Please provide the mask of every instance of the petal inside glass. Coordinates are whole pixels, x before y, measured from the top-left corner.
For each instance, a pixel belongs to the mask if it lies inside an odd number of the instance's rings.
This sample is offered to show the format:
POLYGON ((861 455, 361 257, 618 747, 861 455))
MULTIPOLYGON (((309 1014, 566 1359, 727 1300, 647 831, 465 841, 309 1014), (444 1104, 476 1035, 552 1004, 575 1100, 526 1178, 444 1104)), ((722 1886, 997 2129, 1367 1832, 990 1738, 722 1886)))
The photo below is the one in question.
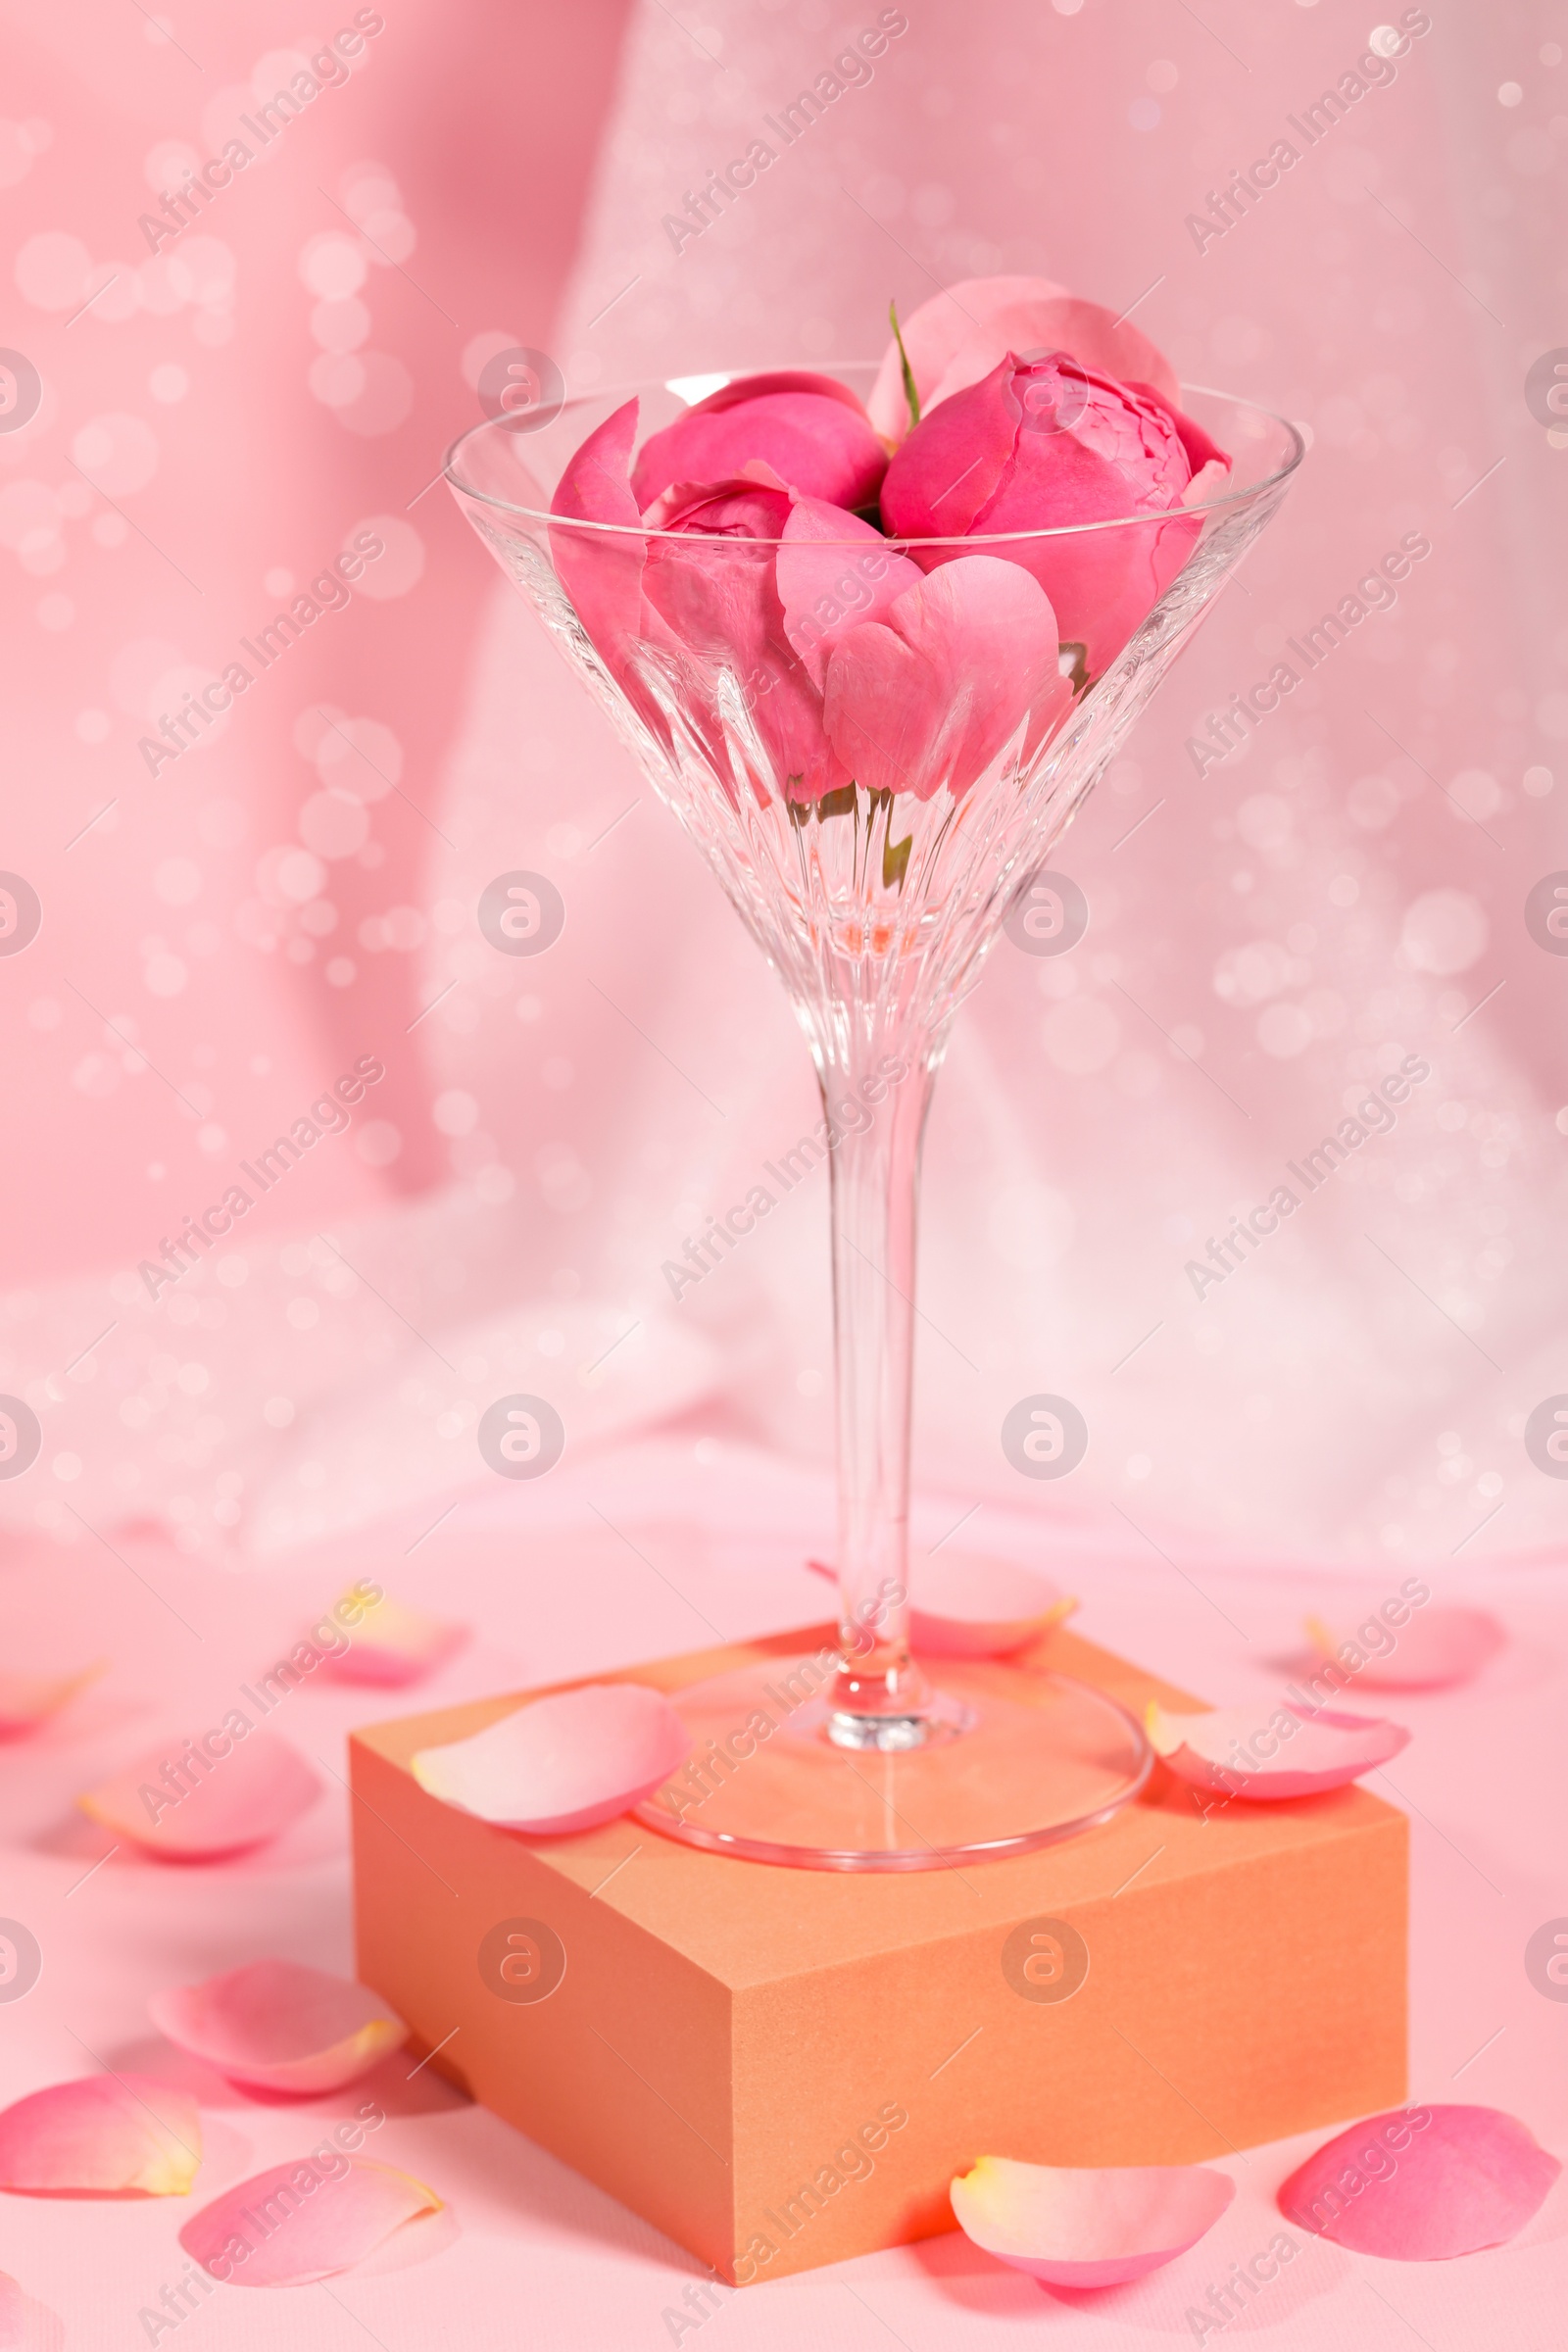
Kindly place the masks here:
MULTIPOLYGON (((693 1735, 694 1763, 639 1811, 667 1835, 755 1859, 839 1869, 909 1869, 1029 1849, 1101 1821, 1141 1788, 1152 1761, 1141 1728, 1101 1693, 1029 1661, 944 1667, 936 1688, 910 1652, 907 1515, 918 1167, 931 1088, 956 1012, 1002 927, 1226 577, 1276 509, 1303 451, 1294 426, 1248 402, 1190 388, 1183 404, 1234 462, 1224 492, 1176 512, 1006 538, 891 542, 865 532, 728 536, 552 519, 550 503, 568 461, 631 393, 573 399, 545 422, 501 417, 472 428, 449 452, 446 476, 466 514, 555 637, 705 858, 785 985, 814 1063, 828 1124, 837 1396, 839 1636, 836 1649, 673 1693, 693 1735), (1065 611, 1075 599, 1116 618, 1101 674, 1087 676, 1085 648, 1067 643, 1041 660, 1035 581, 1065 611)), ((638 440, 675 419, 688 404, 670 384, 639 386, 638 440)), ((876 368, 857 364, 832 370, 863 398, 876 368)))

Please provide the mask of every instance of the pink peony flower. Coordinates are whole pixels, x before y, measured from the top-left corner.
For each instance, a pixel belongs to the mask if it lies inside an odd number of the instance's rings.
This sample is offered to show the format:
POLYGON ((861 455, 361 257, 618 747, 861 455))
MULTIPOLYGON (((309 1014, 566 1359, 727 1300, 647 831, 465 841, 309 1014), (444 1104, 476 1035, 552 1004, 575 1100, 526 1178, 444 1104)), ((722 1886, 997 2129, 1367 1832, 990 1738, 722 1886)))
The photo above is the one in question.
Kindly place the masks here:
POLYGON ((695 405, 671 425, 650 437, 638 457, 631 484, 638 506, 646 511, 658 495, 679 482, 717 482, 737 475, 754 460, 766 464, 792 490, 849 511, 873 505, 886 465, 886 453, 856 394, 831 377, 801 371, 783 371, 737 378, 695 405))
POLYGON ((944 782, 960 794, 1027 718, 1035 743, 1071 699, 1057 672, 1056 627, 1048 598, 1020 567, 978 555, 947 567, 936 582, 858 515, 787 483, 768 462, 750 458, 724 480, 668 482, 641 513, 627 472, 638 418, 635 399, 610 416, 570 459, 556 494, 551 541, 558 576, 606 667, 647 721, 667 733, 669 704, 700 733, 706 755, 733 796, 745 778, 763 806, 777 789, 794 803, 815 802, 850 785, 928 797, 944 782), (661 686, 661 670, 678 682, 677 696, 661 686))
MULTIPOLYGON (((764 464, 753 463, 733 481, 674 485, 654 502, 646 518, 654 530, 673 535, 649 539, 643 594, 669 633, 715 682, 709 704, 711 736, 735 735, 743 724, 733 697, 727 712, 715 681, 727 671, 744 689, 744 707, 766 753, 767 765, 792 801, 813 801, 852 782, 823 732, 820 692, 792 643, 776 575, 777 559, 796 502, 793 494, 764 464)), ((855 517, 818 506, 824 527, 854 528, 855 517)))
POLYGON ((856 782, 874 792, 963 793, 1020 726, 1028 751, 1063 716, 1060 643, 1080 683, 1104 671, 1179 572, 1203 527, 1198 510, 1224 484, 1231 462, 1182 411, 1171 366, 1137 327, 1043 277, 964 280, 916 310, 887 353, 867 408, 835 378, 793 369, 731 379, 634 451, 639 403, 629 400, 573 453, 554 497, 551 545, 559 579, 612 681, 660 742, 696 744, 731 793, 816 803, 856 782), (882 531, 862 518, 878 496, 882 531))
POLYGON ((954 561, 956 549, 920 551, 918 540, 1055 532, 1058 536, 1017 540, 993 552, 1031 572, 1050 600, 1064 643, 1082 645, 1087 675, 1097 677, 1121 648, 1184 564, 1201 525, 1197 518, 1092 532, 1076 526, 1169 514, 1218 483, 1230 462, 1151 384, 1119 383, 1058 351, 1029 362, 1009 353, 980 380, 949 393, 909 434, 890 465, 882 489, 883 521, 928 570, 954 561))

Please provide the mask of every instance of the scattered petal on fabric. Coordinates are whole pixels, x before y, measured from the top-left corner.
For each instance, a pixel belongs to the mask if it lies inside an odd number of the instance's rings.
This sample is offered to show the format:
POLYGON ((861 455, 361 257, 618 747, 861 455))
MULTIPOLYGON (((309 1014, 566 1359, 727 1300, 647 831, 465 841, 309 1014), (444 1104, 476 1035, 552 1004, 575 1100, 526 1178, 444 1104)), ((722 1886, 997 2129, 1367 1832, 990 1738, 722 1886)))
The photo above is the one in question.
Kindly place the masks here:
POLYGON ((424 2183, 388 2166, 347 2154, 328 2140, 306 2157, 269 2169, 221 2194, 191 2217, 180 2232, 180 2244, 213 2277, 233 2284, 260 2286, 301 2285, 336 2275, 365 2259, 403 2226, 442 2209, 442 2199, 424 2183))
POLYGON ((965 1656, 1005 1655, 1017 1651, 1077 1609, 1077 1600, 1026 1566, 986 1556, 944 1550, 921 1560, 911 1570, 911 1642, 917 1651, 937 1655, 965 1656))
MULTIPOLYGON (((315 1803, 322 1784, 290 1744, 264 1727, 251 1726, 242 1734, 223 1728, 148 1752, 115 1778, 77 1799, 84 1810, 117 1835, 170 1860, 204 1861, 238 1852, 278 1836, 315 1803)), ((237 1709, 224 1722, 230 1727, 245 1719, 237 1709)))
POLYGON ((1172 2260, 1201 2238, 1233 2200, 1235 2184, 1226 2175, 1201 2167, 1069 2169, 984 2157, 951 2184, 952 2204, 960 2227, 974 2243, 1007 2264, 1049 2283, 1080 2288, 1103 2287, 1134 2279, 1172 2260))
POLYGON ((0 2352, 55 2352, 66 2341, 63 2322, 53 2310, 24 2293, 19 2281, 0 2272, 0 2352))
POLYGON ((202 2133, 197 2104, 187 2092, 154 2078, 103 2075, 52 2085, 24 2097, 0 2113, 0 2187, 13 2190, 63 2193, 137 2192, 149 2195, 187 2194, 202 2158, 202 2133))
POLYGON ((1398 1753, 1409 1740, 1409 1732, 1387 1720, 1319 1709, 1315 1713, 1282 1700, 1274 1704, 1172 1715, 1151 1701, 1146 1720, 1151 1742, 1171 1771, 1193 1786, 1250 1800, 1281 1799, 1319 1793, 1345 1785, 1398 1753))
POLYGON ((24 1736, 62 1709, 76 1692, 104 1672, 103 1664, 96 1664, 73 1674, 59 1677, 37 1677, 8 1672, 0 1673, 0 1740, 24 1736))
POLYGON ((337 2089, 359 2078, 406 2040, 408 2028, 384 2002, 363 1985, 299 1963, 269 1957, 196 1984, 160 1989, 147 2003, 154 2024, 176 2046, 204 2060, 236 2082, 273 2091, 315 2094, 337 2089))
POLYGON ((1298 2226, 1355 2251, 1396 2260, 1444 2260, 1503 2243, 1515 2235, 1537 2211, 1561 2172, 1561 2166, 1515 2117, 1482 2105, 1414 2106, 1370 2117, 1328 2141, 1287 2180, 1277 2194, 1280 2211, 1298 2226))
POLYGON ((532 1835, 554 1835, 582 1830, 625 1812, 662 1784, 689 1753, 688 1733, 662 1694, 635 1683, 593 1685, 539 1699, 509 1714, 468 1740, 420 1751, 411 1761, 418 1785, 440 1799, 490 1822, 532 1835))
POLYGON ((1306 1620, 1307 1633, 1325 1663, 1339 1666, 1356 1687, 1410 1690, 1433 1689, 1468 1682, 1506 1643, 1507 1636, 1498 1621, 1487 1612, 1460 1607, 1426 1606, 1396 1629, 1387 1627, 1377 1614, 1359 1628, 1348 1627, 1338 1635, 1318 1619, 1306 1620), (1388 1645, 1378 1655, 1377 1642, 1388 1645))
POLYGON ((431 1617, 384 1595, 353 1629, 351 1645, 326 1661, 325 1673, 333 1679, 352 1684, 390 1688, 406 1687, 423 1679, 468 1639, 467 1626, 431 1617))
MULTIPOLYGON (((1028 1567, 983 1555, 944 1550, 922 1558, 911 1572, 910 1645, 923 1655, 1004 1656, 1017 1651, 1076 1611, 1080 1603, 1028 1567)), ((838 1572, 828 1563, 808 1558, 808 1567, 836 1586, 838 1572)))

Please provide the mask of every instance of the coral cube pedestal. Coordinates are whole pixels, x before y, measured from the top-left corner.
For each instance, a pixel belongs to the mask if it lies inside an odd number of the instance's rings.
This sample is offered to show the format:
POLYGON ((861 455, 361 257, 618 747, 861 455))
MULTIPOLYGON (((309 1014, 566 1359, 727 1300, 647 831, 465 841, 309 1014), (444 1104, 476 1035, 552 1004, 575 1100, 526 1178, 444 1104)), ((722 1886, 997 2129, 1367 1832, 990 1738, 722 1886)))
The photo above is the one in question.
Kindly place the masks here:
MULTIPOLYGON (((532 1693, 513 1693, 363 1729, 352 1740, 358 1973, 407 2019, 436 2068, 734 2281, 761 2280, 954 2227, 947 2184, 983 2153, 1067 2166, 1195 2162, 1399 2103, 1405 2092, 1406 1820, 1361 1788, 1275 1805, 1202 1797, 1159 1769, 1141 1797, 1095 1831, 1017 1859, 890 1876, 782 1869, 703 1853, 626 1817, 572 1838, 527 1840, 451 1809, 420 1790, 408 1766, 416 1750, 468 1737, 532 1693)), ((1059 1629, 999 1674, 1058 1670, 1099 1686, 1139 1715, 1151 1697, 1178 1709, 1199 1701, 1059 1629)), ((665 1689, 831 1641, 831 1628, 656 1662, 623 1677, 665 1689)))

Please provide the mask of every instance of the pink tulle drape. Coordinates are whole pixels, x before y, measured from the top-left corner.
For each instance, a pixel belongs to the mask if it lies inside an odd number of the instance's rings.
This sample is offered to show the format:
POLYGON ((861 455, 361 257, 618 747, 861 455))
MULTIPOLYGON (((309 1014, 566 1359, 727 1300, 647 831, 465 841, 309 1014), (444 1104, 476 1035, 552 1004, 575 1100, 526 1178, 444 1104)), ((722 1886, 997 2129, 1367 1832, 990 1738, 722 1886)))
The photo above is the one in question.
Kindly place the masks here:
POLYGON ((1553 867, 1568 721, 1546 515, 1564 458, 1522 387, 1542 349, 1564 101, 1523 20, 1407 17, 1395 59, 1328 6, 1203 23, 1146 6, 1069 11, 983 2, 979 9, 873 10, 844 28, 815 6, 648 10, 545 18, 390 18, 252 170, 152 257, 136 217, 219 145, 221 109, 283 74, 259 12, 207 16, 170 43, 131 20, 85 46, 28 20, 6 147, 15 328, 45 379, 39 419, 0 442, 13 598, 9 850, 44 902, 39 937, 6 964, 12 1148, 0 1386, 35 1401, 43 1453, 0 1497, 14 1526, 165 1520, 188 1548, 260 1552, 486 1478, 472 1431, 491 1396, 557 1365, 581 1439, 700 1407, 715 1429, 820 1460, 829 1446, 825 1186, 819 1174, 678 1300, 663 1267, 817 1116, 784 997, 651 793, 428 481, 495 349, 547 346, 570 385, 878 353, 886 316, 964 273, 1042 272, 1135 315, 1184 377, 1273 401, 1311 428, 1306 476, 1055 857, 1089 905, 1085 936, 1061 956, 1002 944, 958 1026, 931 1116, 924 1207, 916 1459, 928 1481, 1246 1557, 1476 1559, 1555 1544, 1561 1494, 1526 1446, 1528 1416, 1560 1386, 1560 960, 1525 902, 1553 867), (327 566, 360 527, 387 549, 211 733, 149 775, 137 742, 327 566), (368 1054, 387 1071, 231 1234, 154 1298, 138 1270, 368 1054), (998 1443, 1004 1414, 1036 1391, 1075 1401, 1091 1443, 1070 1483, 1024 1489, 998 1443), (485 885, 514 869, 545 874, 564 902, 562 937, 535 959, 498 955, 475 920, 485 885), (1387 1120, 1357 1110, 1400 1064, 1428 1069, 1387 1120), (1300 682, 1270 709, 1237 707, 1285 662, 1300 682), (592 1390, 575 1371, 636 1325, 592 1390))

